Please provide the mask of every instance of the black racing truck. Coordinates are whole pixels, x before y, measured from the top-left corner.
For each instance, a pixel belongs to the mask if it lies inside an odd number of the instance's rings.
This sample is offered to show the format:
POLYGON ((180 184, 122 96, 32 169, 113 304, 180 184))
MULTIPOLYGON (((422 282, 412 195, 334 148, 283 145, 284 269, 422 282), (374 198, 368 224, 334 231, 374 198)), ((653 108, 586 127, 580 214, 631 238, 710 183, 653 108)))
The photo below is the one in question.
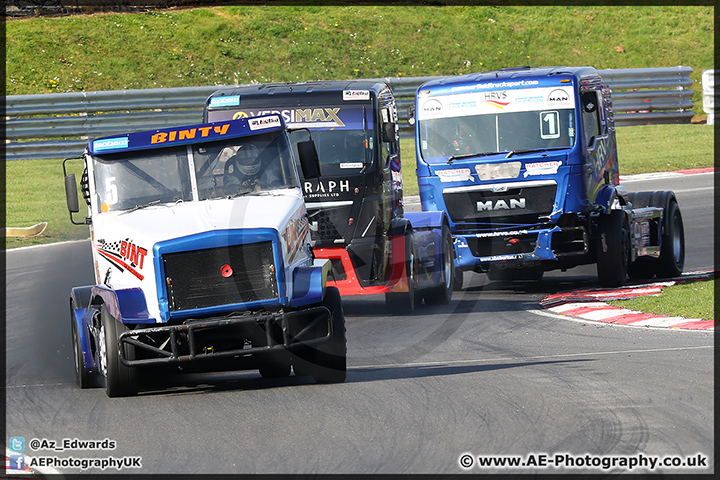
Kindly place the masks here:
POLYGON ((214 122, 270 114, 281 115, 291 130, 291 141, 295 146, 311 137, 317 147, 321 171, 320 178, 302 178, 302 187, 309 217, 311 235, 315 243, 314 253, 317 258, 330 259, 332 266, 327 285, 336 286, 342 295, 385 294, 387 304, 397 312, 411 312, 423 299, 428 304, 444 304, 450 301, 453 288, 453 249, 448 216, 442 211, 404 212, 397 109, 391 88, 385 82, 363 81, 330 81, 324 82, 268 84, 222 88, 206 100, 204 121, 214 122))
POLYGON ((681 274, 685 255, 683 222, 676 196, 672 191, 628 193, 620 183, 611 91, 593 67, 522 67, 443 78, 424 83, 418 89, 409 117, 414 121, 419 189, 423 211, 447 211, 455 241, 457 271, 470 270, 486 273, 491 280, 540 279, 545 271, 595 263, 600 284, 609 287, 625 285, 627 278, 673 277, 681 274))

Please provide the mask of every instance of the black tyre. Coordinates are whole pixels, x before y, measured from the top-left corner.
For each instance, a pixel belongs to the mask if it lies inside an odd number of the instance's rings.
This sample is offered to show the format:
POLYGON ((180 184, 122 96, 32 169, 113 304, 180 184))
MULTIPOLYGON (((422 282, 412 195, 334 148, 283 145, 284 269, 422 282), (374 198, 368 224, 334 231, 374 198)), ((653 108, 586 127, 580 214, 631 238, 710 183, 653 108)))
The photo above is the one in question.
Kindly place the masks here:
POLYGON ((656 275, 660 278, 670 278, 678 276, 682 273, 685 251, 683 222, 679 207, 672 191, 650 191, 646 192, 635 192, 628 194, 628 198, 632 204, 633 208, 656 207, 662 207, 664 211, 661 239, 661 252, 659 258, 641 257, 631 264, 628 273, 631 278, 651 278, 656 275))
POLYGON ((683 269, 685 253, 684 232, 683 222, 679 206, 675 200, 670 200, 666 208, 665 213, 662 237, 661 253, 657 265, 657 276, 660 278, 670 278, 680 276, 683 269))
POLYGON ((347 363, 346 356, 346 335, 345 320, 339 290, 335 287, 327 287, 325 296, 322 305, 330 309, 332 332, 329 340, 318 346, 314 353, 314 361, 312 367, 311 374, 317 383, 337 383, 344 382, 346 378, 347 363))
POLYGON ((436 287, 426 290, 423 294, 426 304, 431 305, 444 305, 449 303, 452 299, 452 293, 454 289, 455 278, 454 259, 454 247, 451 233, 448 226, 443 224, 442 231, 442 283, 436 287))
POLYGON ((629 222, 623 210, 614 210, 607 214, 601 215, 599 220, 600 236, 597 247, 597 270, 599 282, 603 287, 617 287, 625 285, 627 278, 628 266, 630 255, 629 222))
POLYGON ((409 292, 390 292, 385 295, 387 305, 393 313, 404 314, 408 314, 414 312, 417 296, 415 290, 416 262, 417 262, 412 242, 411 233, 407 232, 405 236, 406 269, 409 288, 409 292))
MULTIPOLYGON (((101 315, 103 342, 100 353, 101 360, 104 364, 106 394, 110 397, 119 397, 136 395, 138 391, 137 375, 135 369, 126 366, 120 361, 118 336, 128 328, 123 324, 111 316, 105 305, 101 305, 101 315)), ((134 359, 134 347, 126 345, 124 354, 127 359, 134 359)))
POLYGON ((71 324, 71 328, 73 348, 73 354, 75 370, 76 382, 79 388, 83 389, 97 386, 97 382, 95 377, 91 372, 91 370, 85 367, 84 355, 81 342, 74 311, 75 307, 72 298, 70 302, 71 324))

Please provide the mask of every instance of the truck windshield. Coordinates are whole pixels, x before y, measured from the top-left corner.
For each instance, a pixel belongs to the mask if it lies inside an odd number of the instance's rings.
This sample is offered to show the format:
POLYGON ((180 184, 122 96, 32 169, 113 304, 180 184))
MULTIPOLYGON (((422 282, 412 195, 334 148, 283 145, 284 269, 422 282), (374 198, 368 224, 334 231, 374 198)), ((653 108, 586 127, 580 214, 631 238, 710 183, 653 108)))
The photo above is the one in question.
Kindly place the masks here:
POLYGON ((199 195, 200 200, 298 187, 299 181, 287 137, 281 132, 272 133, 235 139, 230 144, 226 141, 197 145, 193 146, 193 155, 199 195))
POLYGON ((197 199, 201 200, 255 193, 299 186, 299 182, 286 135, 282 131, 220 141, 147 150, 142 150, 93 156, 93 164, 96 195, 101 212, 130 210, 150 205, 194 200, 193 185, 197 187, 197 199))
POLYGON ((294 131, 290 136, 295 156, 298 160, 297 142, 308 140, 308 135, 304 128, 310 129, 316 146, 323 176, 334 176, 357 172, 372 163, 375 141, 373 134, 375 128, 373 107, 369 104, 321 104, 292 107, 283 104, 275 106, 271 97, 263 97, 264 105, 263 109, 247 108, 224 108, 207 110, 207 122, 225 121, 234 118, 252 117, 272 113, 278 113, 284 115, 287 126, 294 131))
MULTIPOLYGON (((371 163, 373 139, 371 132, 360 130, 348 129, 318 130, 313 128, 312 137, 317 149, 322 175, 329 176, 352 173, 358 171, 371 163)), ((297 143, 308 139, 307 133, 303 131, 297 131, 292 134, 293 149, 297 159, 297 143)))
POLYGON ((98 155, 93 157, 95 187, 98 203, 102 212, 132 209, 150 204, 173 202, 181 200, 188 201, 192 199, 192 195, 186 146, 178 146, 169 148, 98 155))
POLYGON ((569 88, 539 88, 440 96, 435 96, 420 100, 418 108, 418 123, 421 155, 425 159, 440 157, 474 155, 502 152, 564 148, 574 145, 576 135, 574 98, 569 88))

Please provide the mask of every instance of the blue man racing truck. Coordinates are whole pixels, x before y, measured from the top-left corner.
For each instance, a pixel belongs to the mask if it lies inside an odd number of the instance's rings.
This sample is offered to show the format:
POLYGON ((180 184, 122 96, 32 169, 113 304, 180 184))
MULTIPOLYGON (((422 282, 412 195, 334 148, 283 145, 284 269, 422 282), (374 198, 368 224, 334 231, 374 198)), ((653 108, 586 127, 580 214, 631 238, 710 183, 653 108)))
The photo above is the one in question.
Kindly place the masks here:
POLYGON ((441 211, 404 212, 397 110, 391 88, 382 81, 323 81, 318 82, 254 85, 222 88, 206 100, 204 120, 213 122, 273 113, 281 116, 292 130, 291 141, 295 146, 311 137, 317 147, 321 173, 319 178, 302 178, 302 188, 308 211, 311 236, 315 243, 314 256, 332 261, 328 284, 337 287, 342 295, 384 294, 388 307, 398 312, 412 312, 416 304, 447 304, 452 297, 454 252, 447 214, 441 211))
POLYGON ((545 271, 595 263, 601 286, 621 286, 630 278, 672 277, 681 274, 685 253, 682 215, 675 194, 671 191, 628 193, 620 183, 611 91, 593 67, 519 67, 432 80, 420 86, 410 116, 414 120, 419 190, 423 210, 448 212, 456 250, 456 286, 460 284, 463 271, 485 272, 491 280, 540 279, 545 271))
POLYGON ((346 342, 344 318, 338 289, 326 284, 330 261, 313 259, 307 214, 296 164, 303 166, 305 178, 315 178, 320 170, 313 143, 298 144, 299 158, 296 162, 283 119, 279 114, 126 134, 90 140, 82 157, 85 165, 80 187, 89 213, 83 221, 74 220, 80 210, 75 174, 65 175, 68 206, 72 223, 90 226, 95 284, 73 288, 69 299, 76 379, 81 389, 104 383, 108 397, 136 395, 141 377, 153 379, 151 372, 164 369, 192 371, 258 369, 263 377, 289 376, 292 367, 297 375, 311 375, 317 382, 343 382, 346 375, 346 342))

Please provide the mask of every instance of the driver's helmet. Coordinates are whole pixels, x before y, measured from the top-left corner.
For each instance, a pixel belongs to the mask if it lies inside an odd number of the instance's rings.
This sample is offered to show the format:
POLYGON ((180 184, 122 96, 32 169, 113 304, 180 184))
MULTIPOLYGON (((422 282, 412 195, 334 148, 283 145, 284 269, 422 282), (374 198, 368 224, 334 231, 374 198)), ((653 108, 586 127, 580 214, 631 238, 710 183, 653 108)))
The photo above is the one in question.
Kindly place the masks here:
POLYGON ((237 168, 240 173, 245 176, 252 176, 257 175, 260 169, 261 163, 259 155, 259 150, 252 144, 243 144, 235 155, 237 168))

